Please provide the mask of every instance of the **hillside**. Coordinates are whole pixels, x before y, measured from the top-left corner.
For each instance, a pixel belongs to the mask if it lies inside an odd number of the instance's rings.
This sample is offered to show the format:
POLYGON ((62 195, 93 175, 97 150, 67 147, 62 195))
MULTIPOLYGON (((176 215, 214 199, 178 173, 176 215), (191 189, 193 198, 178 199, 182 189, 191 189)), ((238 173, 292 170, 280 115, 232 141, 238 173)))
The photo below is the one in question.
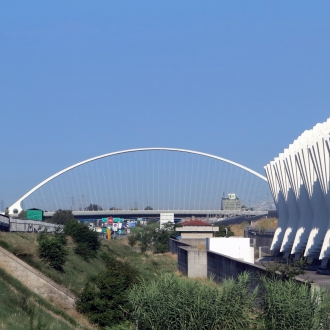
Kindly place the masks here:
MULTIPOLYGON (((16 233, 0 232, 0 246, 38 270, 57 283, 62 285, 78 296, 88 279, 95 276, 105 269, 104 254, 109 254, 126 260, 139 271, 140 276, 148 280, 153 279, 162 272, 175 272, 177 268, 177 261, 170 253, 155 255, 148 253, 141 254, 138 247, 131 249, 127 243, 127 239, 102 240, 100 250, 95 258, 86 261, 74 253, 74 244, 71 238, 67 237, 68 260, 61 271, 57 271, 46 264, 38 257, 38 234, 32 233, 16 233)), ((54 304, 46 301, 30 291, 18 281, 7 274, 0 268, 2 273, 0 285, 5 293, 0 295, 0 320, 1 318, 0 329, 49 329, 76 329, 93 328, 82 315, 73 310, 64 310, 54 304), (34 326, 30 327, 29 322, 33 322, 34 326)))
POLYGON ((49 329, 56 330, 87 329, 94 329, 79 315, 73 311, 70 312, 71 315, 66 311, 54 305, 35 294, 7 273, 0 269, 0 285, 1 289, 0 300, 0 330, 12 330, 41 329, 45 330, 49 329))
POLYGON ((75 246, 69 236, 67 246, 69 253, 68 260, 64 266, 64 271, 60 272, 55 270, 46 264, 38 257, 37 252, 38 245, 37 238, 38 234, 30 233, 14 233, 0 232, 0 245, 18 257, 37 269, 56 282, 63 285, 76 295, 78 295, 89 277, 96 275, 105 268, 104 262, 102 258, 102 253, 109 253, 117 257, 127 259, 133 266, 137 267, 142 277, 147 278, 153 278, 157 272, 161 270, 167 272, 175 272, 177 267, 176 261, 171 254, 154 255, 152 254, 142 254, 138 252, 138 249, 132 250, 127 244, 125 239, 109 240, 102 240, 101 249, 98 253, 96 258, 86 261, 74 253, 75 246))

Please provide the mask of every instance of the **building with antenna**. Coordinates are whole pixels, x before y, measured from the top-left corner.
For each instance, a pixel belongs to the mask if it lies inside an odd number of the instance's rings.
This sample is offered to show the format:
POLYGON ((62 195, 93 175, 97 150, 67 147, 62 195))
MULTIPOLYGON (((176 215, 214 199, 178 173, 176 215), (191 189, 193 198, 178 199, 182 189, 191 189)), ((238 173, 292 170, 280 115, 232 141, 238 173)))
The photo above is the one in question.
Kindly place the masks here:
POLYGON ((227 197, 222 197, 221 204, 221 210, 240 210, 241 208, 241 202, 235 193, 231 193, 227 194, 227 197))

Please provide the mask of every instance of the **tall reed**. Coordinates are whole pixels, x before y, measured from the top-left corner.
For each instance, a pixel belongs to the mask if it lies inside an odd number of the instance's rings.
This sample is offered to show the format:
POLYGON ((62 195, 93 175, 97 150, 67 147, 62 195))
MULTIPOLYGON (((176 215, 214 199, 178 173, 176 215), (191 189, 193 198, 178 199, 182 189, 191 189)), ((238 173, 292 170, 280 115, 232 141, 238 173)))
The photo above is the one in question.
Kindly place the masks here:
POLYGON ((263 299, 264 299, 262 318, 264 322, 265 329, 270 330, 280 329, 284 330, 288 329, 293 330, 325 330, 330 329, 330 296, 323 290, 312 290, 309 284, 305 284, 299 283, 293 279, 283 280, 264 277, 262 281, 264 289, 263 299))
POLYGON ((168 274, 164 274, 154 281, 147 282, 142 280, 140 284, 134 286, 129 293, 129 300, 134 310, 135 316, 139 323, 139 329, 152 330, 204 330, 230 329, 234 330, 250 328, 255 322, 253 311, 257 290, 251 293, 248 290, 248 285, 249 277, 246 272, 239 276, 238 281, 230 280, 224 281, 221 287, 209 281, 197 281, 168 274))

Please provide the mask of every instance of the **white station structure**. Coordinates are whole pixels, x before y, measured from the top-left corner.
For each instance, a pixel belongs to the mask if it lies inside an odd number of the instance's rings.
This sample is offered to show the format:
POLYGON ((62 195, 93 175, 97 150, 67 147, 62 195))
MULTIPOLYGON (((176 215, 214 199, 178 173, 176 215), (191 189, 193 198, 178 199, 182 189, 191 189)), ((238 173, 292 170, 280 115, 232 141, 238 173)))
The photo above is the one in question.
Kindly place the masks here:
POLYGON ((270 249, 275 253, 283 252, 285 256, 294 255, 296 259, 303 255, 309 261, 316 259, 322 260, 321 266, 325 267, 330 257, 330 157, 330 117, 326 122, 317 124, 310 130, 303 132, 300 136, 272 161, 264 167, 279 216, 278 226, 270 249))

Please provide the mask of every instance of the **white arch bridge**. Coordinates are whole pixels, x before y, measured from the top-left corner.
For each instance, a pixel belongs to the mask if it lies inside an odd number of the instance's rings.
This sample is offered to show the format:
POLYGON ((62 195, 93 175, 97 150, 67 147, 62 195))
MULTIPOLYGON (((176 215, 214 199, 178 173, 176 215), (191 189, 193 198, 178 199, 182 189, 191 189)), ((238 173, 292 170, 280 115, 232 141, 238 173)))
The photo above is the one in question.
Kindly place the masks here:
POLYGON ((58 209, 70 209, 76 212, 83 212, 93 210, 112 210, 118 212, 125 210, 130 211, 145 210, 174 210, 191 211, 208 210, 215 214, 221 210, 221 201, 230 193, 236 195, 244 212, 252 208, 259 211, 271 208, 273 203, 266 177, 247 167, 227 159, 214 155, 191 150, 174 148, 139 148, 113 152, 94 157, 72 165, 52 175, 35 186, 9 207, 9 214, 15 214, 24 209, 35 207, 52 212, 58 209))

